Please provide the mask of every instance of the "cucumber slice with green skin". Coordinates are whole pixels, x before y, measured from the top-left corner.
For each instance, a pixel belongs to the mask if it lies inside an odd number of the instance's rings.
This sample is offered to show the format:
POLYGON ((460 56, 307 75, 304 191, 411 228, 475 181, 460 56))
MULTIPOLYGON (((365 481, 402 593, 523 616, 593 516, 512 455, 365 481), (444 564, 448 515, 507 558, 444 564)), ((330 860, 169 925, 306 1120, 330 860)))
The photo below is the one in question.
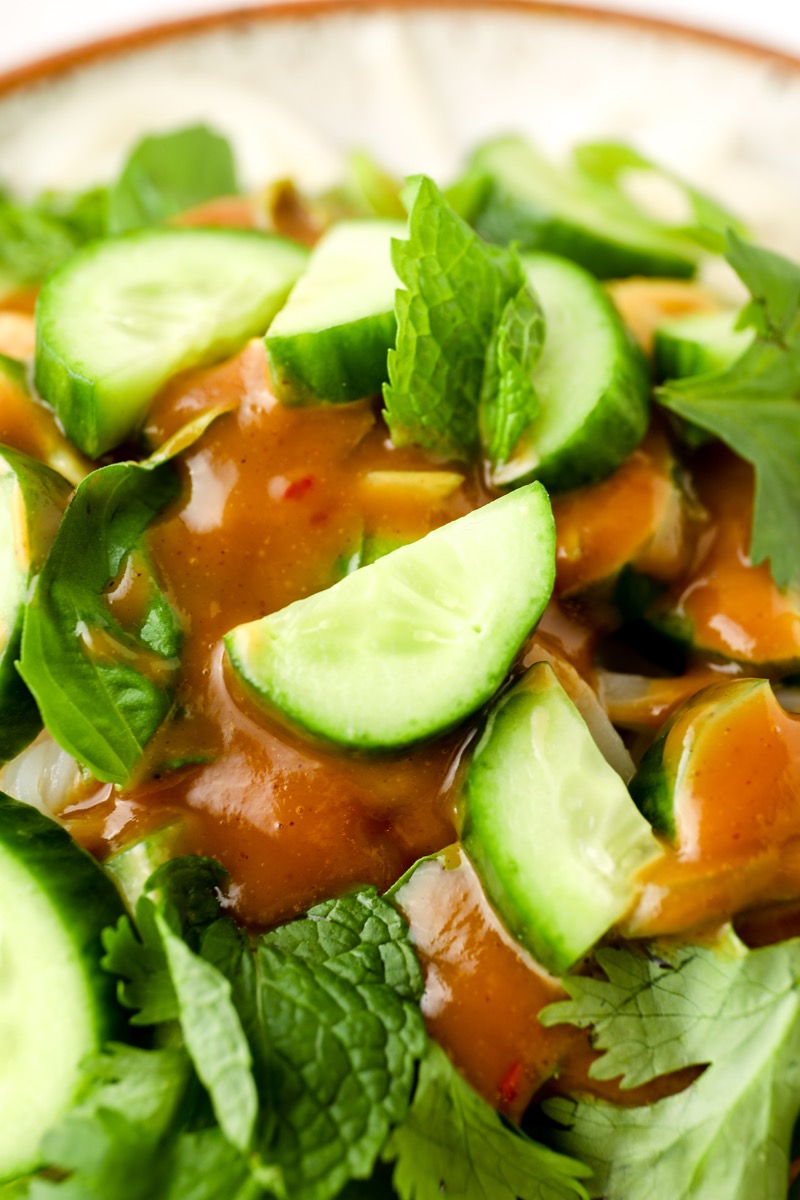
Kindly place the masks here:
POLYGON ((537 478, 551 491, 565 491, 606 477, 632 452, 644 436, 649 418, 649 377, 646 361, 601 286, 583 269, 562 258, 541 254, 522 257, 528 276, 545 312, 546 332, 542 354, 533 373, 533 384, 541 404, 540 413, 518 444, 510 461, 494 472, 492 482, 499 487, 513 487, 537 478))
POLYGON ((695 273, 699 253, 695 245, 640 213, 612 188, 570 168, 558 168, 522 139, 510 137, 494 141, 476 151, 469 172, 487 181, 484 199, 475 219, 476 230, 489 241, 505 244, 517 241, 523 249, 544 250, 570 258, 601 278, 620 278, 632 275, 690 277, 695 273))
POLYGON ((501 684, 523 642, 540 617, 550 595, 554 576, 554 527, 548 498, 542 486, 533 484, 453 522, 351 574, 331 588, 255 622, 237 627, 224 637, 228 655, 238 676, 259 701, 271 703, 305 728, 342 745, 368 749, 396 749, 438 734, 458 724, 487 701, 501 684))
POLYGON ((739 311, 722 311, 722 312, 694 314, 665 321, 655 332, 653 345, 656 375, 660 380, 690 377, 725 368, 734 362, 750 346, 754 335, 752 330, 736 330, 739 311))
MULTIPOLYGON (((739 679, 706 687, 679 708, 667 722, 645 754, 629 786, 634 802, 656 831, 679 848, 694 849, 691 844, 697 840, 697 806, 705 791, 709 793, 707 767, 703 773, 703 757, 723 744, 730 733, 731 722, 766 703, 779 709, 768 681, 761 679, 739 679)), ((757 805, 760 789, 757 780, 751 789, 753 804, 757 805)), ((758 809, 753 809, 753 826, 759 823, 758 809)), ((760 726, 751 722, 757 740, 760 726)), ((747 759, 743 758, 745 772, 749 767, 747 759)))
POLYGON ((308 266, 269 329, 265 342, 275 392, 285 405, 349 402, 377 395, 388 378, 387 355, 396 338, 394 299, 399 283, 391 261, 391 239, 407 237, 406 222, 380 220, 342 221, 325 234, 312 252, 308 266))
POLYGON ((631 906, 637 893, 635 877, 639 869, 661 853, 650 827, 635 807, 622 780, 601 754, 581 716, 547 664, 538 662, 494 707, 470 762, 461 798, 462 842, 481 879, 487 895, 509 930, 546 968, 558 974, 570 969, 631 906))
POLYGON ((0 760, 6 761, 14 757, 32 741, 42 726, 39 709, 15 666, 20 653, 23 622, 31 580, 41 568, 53 541, 71 492, 70 484, 47 466, 15 450, 0 445, 0 760))
POLYGON ((306 263, 308 251, 285 239, 243 230, 174 228, 149 230, 87 245, 47 279, 37 303, 35 377, 38 392, 54 408, 71 440, 92 459, 135 435, 158 389, 178 371, 227 357, 252 336, 262 335, 306 263))
POLYGON ((115 852, 104 861, 104 869, 117 885, 130 911, 135 913, 137 902, 144 893, 148 879, 160 867, 170 860, 182 856, 185 833, 183 821, 175 820, 115 852))
POLYGON ((115 982, 100 968, 102 929, 122 916, 122 904, 114 886, 88 854, 78 847, 61 827, 33 809, 0 793, 0 1026, 3 1030, 3 1052, 0 1058, 0 1180, 11 1179, 40 1167, 39 1146, 43 1135, 74 1102, 82 1078, 81 1063, 119 1030, 123 1022, 115 1001, 115 982))

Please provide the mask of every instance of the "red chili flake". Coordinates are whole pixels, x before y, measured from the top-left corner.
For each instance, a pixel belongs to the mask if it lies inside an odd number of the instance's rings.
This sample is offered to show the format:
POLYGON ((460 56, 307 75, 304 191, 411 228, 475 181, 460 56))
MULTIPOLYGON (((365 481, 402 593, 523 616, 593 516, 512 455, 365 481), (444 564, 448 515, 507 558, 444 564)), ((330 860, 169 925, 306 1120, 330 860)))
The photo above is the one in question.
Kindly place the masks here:
POLYGON ((500 1084, 498 1091, 499 1097, 503 1105, 510 1106, 518 1098, 524 1077, 524 1071, 522 1063, 518 1061, 512 1064, 500 1084))
POLYGON ((308 475, 295 480, 288 484, 284 492, 284 499, 292 500, 301 498, 314 486, 314 476, 308 475))

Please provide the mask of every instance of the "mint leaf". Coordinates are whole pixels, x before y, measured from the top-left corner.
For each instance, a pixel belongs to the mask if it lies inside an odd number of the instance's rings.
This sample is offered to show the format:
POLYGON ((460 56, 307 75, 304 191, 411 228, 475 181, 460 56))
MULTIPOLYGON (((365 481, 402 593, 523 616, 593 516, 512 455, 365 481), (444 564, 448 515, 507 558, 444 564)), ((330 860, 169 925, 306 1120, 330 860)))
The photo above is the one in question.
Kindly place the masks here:
POLYGON ((668 383, 656 392, 656 399, 667 409, 724 441, 736 453, 753 465, 755 472, 755 498, 750 553, 754 566, 768 560, 774 581, 783 588, 800 579, 800 511, 796 502, 800 487, 800 267, 774 253, 745 243, 733 233, 729 234, 728 260, 750 289, 752 297, 739 322, 754 327, 757 338, 733 364, 721 370, 668 383))
POLYGON ((590 1173, 581 1164, 541 1146, 510 1125, 465 1082, 440 1047, 431 1041, 421 1066, 414 1101, 406 1120, 392 1133, 383 1154, 384 1161, 396 1160, 392 1182, 402 1200, 438 1200, 443 1195, 456 1200, 569 1200, 587 1195, 581 1181, 590 1173))
POLYGON ((227 140, 204 125, 197 125, 166 134, 146 136, 134 147, 117 182, 108 191, 108 233, 117 234, 159 223, 192 207, 222 195, 230 195, 238 191, 234 159, 231 147, 227 140))
POLYGON ((387 421, 395 445, 416 444, 444 458, 466 459, 478 448, 477 412, 482 390, 487 350, 507 304, 525 286, 525 275, 514 251, 488 246, 449 206, 435 184, 426 177, 419 177, 410 213, 408 241, 393 241, 392 261, 404 288, 397 292, 395 309, 398 325, 396 345, 388 357, 389 383, 383 387, 387 421))
POLYGON ((709 1064, 703 1074, 681 1093, 643 1108, 622 1108, 599 1101, 551 1101, 546 1112, 565 1129, 558 1139, 561 1148, 586 1160, 595 1171, 590 1194, 609 1200, 648 1200, 653 1196, 669 1196, 671 1200, 752 1200, 753 1196, 783 1196, 787 1187, 792 1130, 800 1108, 800 940, 749 952, 733 941, 720 948, 683 947, 652 957, 626 950, 602 950, 597 960, 607 973, 606 980, 572 977, 565 981, 572 999, 550 1007, 542 1018, 549 1024, 563 1021, 595 1029, 595 1045, 608 1051, 590 1070, 599 1079, 620 1075, 626 1087, 687 1067, 709 1064))
POLYGON ((209 1094, 217 1120, 226 1139, 243 1153, 248 1149, 253 1138, 258 1110, 258 1097, 251 1069, 252 1060, 241 1022, 231 999, 231 984, 213 965, 193 953, 181 938, 174 933, 163 916, 157 913, 156 921, 177 1001, 177 1009, 185 1043, 198 1075, 209 1094))
POLYGON ((540 403, 531 380, 533 369, 541 355, 545 336, 545 321, 541 305, 525 285, 506 304, 488 347, 479 404, 479 420, 482 445, 493 468, 499 467, 508 461, 521 435, 538 414, 540 403))
POLYGON ((257 946, 259 1005, 271 1056, 274 1127, 262 1145, 262 1158, 281 1167, 291 1200, 331 1200, 348 1180, 368 1178, 391 1126, 406 1116, 417 1062, 426 1042, 418 1001, 422 991, 422 976, 400 915, 371 888, 313 908, 307 916, 262 937, 257 946))

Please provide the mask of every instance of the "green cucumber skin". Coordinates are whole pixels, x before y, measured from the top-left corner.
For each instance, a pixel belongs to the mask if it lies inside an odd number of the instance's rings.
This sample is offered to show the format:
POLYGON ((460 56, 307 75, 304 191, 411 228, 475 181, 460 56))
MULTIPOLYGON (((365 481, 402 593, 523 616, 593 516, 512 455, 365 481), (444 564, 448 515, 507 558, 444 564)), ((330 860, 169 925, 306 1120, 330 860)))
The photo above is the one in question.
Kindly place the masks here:
MULTIPOLYGON (((502 684, 522 643, 535 626, 551 594, 554 579, 555 529, 547 494, 537 482, 524 494, 517 491, 353 572, 326 592, 313 595, 269 616, 231 630, 223 639, 234 672, 255 703, 280 712, 301 728, 332 743, 373 752, 393 752, 448 732, 485 704, 502 684), (512 513, 502 521, 494 540, 508 540, 508 529, 513 526, 515 539, 526 538, 527 554, 518 556, 526 581, 525 593, 500 594, 491 574, 492 613, 485 595, 480 594, 483 624, 478 628, 461 618, 457 652, 450 652, 447 665, 450 669, 454 657, 469 676, 423 684, 433 668, 427 658, 409 681, 393 624, 388 636, 383 618, 364 631, 360 614, 354 624, 350 617, 354 587, 358 594, 357 607, 367 594, 372 610, 385 616, 380 601, 395 592, 399 578, 405 595, 409 569, 416 585, 418 566, 431 551, 424 544, 434 538, 442 547, 441 559, 466 571, 464 548, 485 553, 485 524, 492 508, 507 505, 512 513), (307 621, 308 612, 325 627, 347 615, 346 626, 357 631, 355 646, 330 645, 329 636, 297 639, 297 620, 307 621), (352 673, 354 660, 358 674, 367 674, 378 690, 372 703, 360 700, 363 688, 342 677, 344 672, 352 673), (317 703, 316 694, 323 671, 330 690, 334 705, 317 703), (342 606, 320 615, 319 601, 326 603, 337 588, 342 606), (404 682, 412 690, 417 689, 416 701, 398 700, 404 682), (285 649, 287 627, 290 646, 301 647, 288 666, 285 649), (468 536, 452 533, 462 522, 472 525, 468 536), (508 625, 499 626, 497 614, 505 606, 508 625), (356 696, 351 704, 346 703, 347 688, 356 696), (391 652, 385 650, 387 640, 392 642, 391 652)), ((421 589, 415 596, 450 620, 448 605, 438 597, 435 602, 421 589)), ((437 578, 439 591, 446 586, 437 578)))
POLYGON ((674 778, 669 778, 663 759, 667 736, 672 725, 670 720, 646 752, 628 785, 631 796, 638 809, 651 825, 655 833, 666 839, 670 844, 675 845, 677 836, 674 808, 674 778))
POLYGON ((388 380, 387 355, 396 338, 396 318, 393 311, 368 316, 348 324, 291 336, 267 335, 265 342, 274 391, 285 406, 299 406, 323 403, 348 403, 379 395, 383 384, 388 380))
POLYGON ((751 670, 756 670, 759 674, 774 678, 788 675, 800 670, 800 645, 797 649, 797 655, 780 661, 759 661, 731 658, 703 644, 698 638, 694 625, 687 617, 668 609, 659 609, 657 600, 655 607, 644 615, 645 624, 656 634, 683 651, 688 651, 708 661, 720 663, 738 663, 751 670))
POLYGON ((550 971, 560 975, 572 968, 625 912, 635 894, 632 879, 637 869, 659 853, 658 845, 630 800, 622 781, 603 759, 583 721, 545 663, 535 665, 494 707, 469 765, 458 806, 462 816, 461 839, 490 900, 511 934, 550 971))
POLYGON ((627 246, 604 236, 601 232, 588 229, 523 200, 495 181, 489 189, 482 208, 475 219, 476 231, 489 242, 506 245, 515 241, 524 251, 545 251, 570 259, 601 280, 620 279, 636 275, 648 277, 691 278, 696 274, 696 264, 682 256, 653 248, 627 246))
MULTIPOLYGON (((550 492, 559 493, 597 482, 611 474, 640 443, 647 429, 650 413, 650 375, 646 358, 624 325, 610 299, 583 269, 568 261, 551 255, 525 255, 522 261, 535 291, 537 267, 556 267, 583 290, 589 285, 591 297, 613 347, 613 359, 607 375, 607 385, 584 420, 564 442, 541 457, 534 467, 526 471, 522 462, 520 473, 511 480, 508 471, 504 472, 501 485, 516 487, 538 479, 550 492)), ((558 352, 564 357, 580 353, 580 348, 564 345, 558 352)), ((537 373, 534 369, 533 382, 536 387, 537 373)), ((563 397, 560 402, 569 403, 569 397, 563 397)), ((546 334, 544 355, 548 354, 546 334)))
POLYGON ((235 353, 250 337, 262 335, 288 294, 308 258, 308 250, 281 237, 248 230, 173 228, 141 230, 118 238, 89 243, 49 276, 37 300, 34 380, 37 391, 55 411, 70 441, 94 460, 136 434, 154 395, 172 376, 185 369, 207 365, 235 353), (162 367, 147 366, 144 382, 132 378, 129 362, 123 363, 123 382, 108 380, 109 366, 103 365, 97 370, 78 361, 86 348, 78 354, 65 345, 59 315, 74 305, 73 289, 86 291, 85 272, 95 262, 105 269, 105 258, 111 262, 110 271, 119 270, 118 257, 120 250, 136 255, 154 253, 160 244, 166 251, 191 250, 192 242, 221 256, 226 246, 246 247, 249 242, 254 252, 262 254, 274 246, 281 257, 281 283, 265 294, 257 310, 253 310, 235 327, 201 340, 201 344, 187 344, 165 357, 162 367))
MULTIPOLYGON (((0 446, 0 456, 15 477, 22 493, 26 516, 27 535, 31 558, 27 577, 28 581, 41 569, 72 490, 70 484, 51 468, 11 448, 0 446)), ((42 728, 42 721, 37 704, 18 672, 16 664, 20 654, 25 608, 24 603, 19 606, 15 620, 0 654, 0 761, 8 761, 21 752, 36 736, 42 728)))
MULTIPOLYGON (((58 956, 59 979, 74 968, 76 982, 80 977, 81 1017, 89 1017, 75 1050, 73 1096, 61 1094, 62 1105, 52 1105, 46 1113, 46 1127, 37 1130, 35 1126, 24 1131, 27 1145, 3 1146, 3 1164, 0 1179, 14 1179, 45 1165, 35 1147, 51 1125, 77 1100, 82 1080, 82 1064, 87 1055, 98 1052, 107 1041, 121 1035, 127 1022, 116 998, 116 983, 101 967, 103 930, 123 916, 124 909, 115 887, 92 858, 74 842, 62 827, 32 808, 0 793, 0 857, 28 880, 54 917, 54 929, 60 927, 59 939, 63 936, 63 956, 58 956), (88 1027, 90 1045, 85 1044, 84 1033, 88 1027)), ((70 1013, 62 1011, 60 995, 51 996, 54 1028, 45 1034, 50 1044, 69 1041, 72 1029, 70 1013)), ((4 978, 4 989, 14 982, 4 978)), ((46 1090, 47 1078, 42 1078, 41 1087, 46 1090)), ((53 930, 46 935, 52 942, 53 930)))

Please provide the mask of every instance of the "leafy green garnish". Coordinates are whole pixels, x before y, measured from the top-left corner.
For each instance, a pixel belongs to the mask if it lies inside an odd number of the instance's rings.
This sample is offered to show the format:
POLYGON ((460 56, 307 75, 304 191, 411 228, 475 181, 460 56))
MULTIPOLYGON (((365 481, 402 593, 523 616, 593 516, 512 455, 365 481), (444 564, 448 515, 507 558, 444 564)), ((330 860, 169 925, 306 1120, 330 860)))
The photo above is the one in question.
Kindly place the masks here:
POLYGON ((137 906, 136 930, 127 917, 105 935, 107 968, 121 977, 120 998, 125 1005, 141 1009, 133 1018, 137 1024, 178 1022, 186 1049, 226 1143, 246 1156, 255 1180, 269 1170, 294 1200, 331 1200, 350 1179, 368 1179, 391 1127, 403 1120, 408 1109, 416 1066, 427 1044, 418 1002, 423 980, 404 923, 393 907, 370 888, 315 907, 304 917, 259 938, 254 944, 222 913, 218 896, 223 879, 213 862, 189 857, 168 863, 154 874, 137 906))
POLYGON ((396 445, 416 444, 446 459, 468 459, 479 444, 478 406, 491 410, 491 399, 484 384, 487 356, 493 343, 495 367, 489 373, 490 379, 506 381, 506 394, 497 417, 487 417, 489 432, 503 449, 514 418, 504 411, 512 401, 530 402, 529 394, 521 395, 510 360, 534 343, 530 307, 519 297, 527 282, 515 251, 489 246, 453 211, 431 179, 421 177, 414 181, 415 195, 410 209, 408 241, 393 241, 392 260, 398 276, 405 287, 397 292, 396 311, 398 326, 396 345, 388 357, 389 382, 384 388, 387 422, 396 445), (502 322, 506 333, 497 332, 502 322))
POLYGON ((672 1200, 751 1200, 755 1196, 783 1196, 787 1188, 791 1133, 800 1108, 800 940, 748 952, 732 938, 720 948, 684 946, 652 956, 627 950, 603 949, 596 956, 607 978, 569 977, 564 983, 572 999, 549 1007, 542 1017, 547 1025, 565 1022, 594 1029, 594 1045, 606 1052, 589 1069, 594 1078, 620 1078, 622 1087, 633 1087, 673 1071, 710 1064, 684 1091, 645 1107, 624 1108, 599 1101, 556 1100, 546 1104, 547 1113, 565 1129, 557 1143, 594 1167, 591 1195, 609 1200, 646 1200, 667 1195, 672 1200))
POLYGON ((479 407, 481 441, 492 468, 503 466, 511 456, 520 437, 539 413, 540 403, 531 380, 532 372, 542 352, 545 334, 545 321, 541 305, 525 285, 506 304, 487 351, 479 407))
POLYGON ((755 496, 750 552, 754 566, 769 560, 771 574, 780 588, 800 581, 800 426, 800 266, 768 250, 748 244, 730 232, 727 258, 751 292, 752 300, 741 315, 740 326, 753 326, 757 338, 733 364, 721 370, 670 382, 656 392, 656 399, 672 412, 724 441, 737 454, 751 463, 755 470, 755 496))
POLYGON ((0 287, 11 288, 37 284, 89 240, 154 225, 217 196, 235 193, 238 189, 233 152, 226 139, 205 126, 197 125, 165 134, 146 137, 133 148, 118 179, 108 187, 96 187, 79 194, 46 192, 28 205, 0 194, 0 287))
POLYGON ((119 178, 108 192, 107 232, 117 234, 157 224, 190 208, 217 197, 236 193, 238 189, 235 164, 231 146, 225 138, 203 125, 195 125, 171 133, 144 137, 132 150, 119 178))
POLYGON ((170 463, 152 469, 131 463, 118 463, 93 472, 80 484, 62 521, 26 613, 19 670, 37 702, 44 721, 56 741, 101 779, 125 784, 140 761, 146 745, 171 708, 181 636, 178 618, 154 577, 143 548, 143 538, 150 523, 179 492, 179 479, 170 463), (140 619, 134 628, 124 628, 111 612, 104 595, 128 564, 144 576, 146 588, 140 619))
POLYGON ((438 1200, 442 1195, 463 1200, 570 1200, 587 1195, 582 1182, 590 1172, 578 1162, 537 1144, 508 1123, 469 1087, 439 1047, 431 1041, 421 1067, 413 1104, 405 1122, 392 1133, 384 1153, 384 1160, 396 1160, 392 1182, 402 1200, 438 1200))

